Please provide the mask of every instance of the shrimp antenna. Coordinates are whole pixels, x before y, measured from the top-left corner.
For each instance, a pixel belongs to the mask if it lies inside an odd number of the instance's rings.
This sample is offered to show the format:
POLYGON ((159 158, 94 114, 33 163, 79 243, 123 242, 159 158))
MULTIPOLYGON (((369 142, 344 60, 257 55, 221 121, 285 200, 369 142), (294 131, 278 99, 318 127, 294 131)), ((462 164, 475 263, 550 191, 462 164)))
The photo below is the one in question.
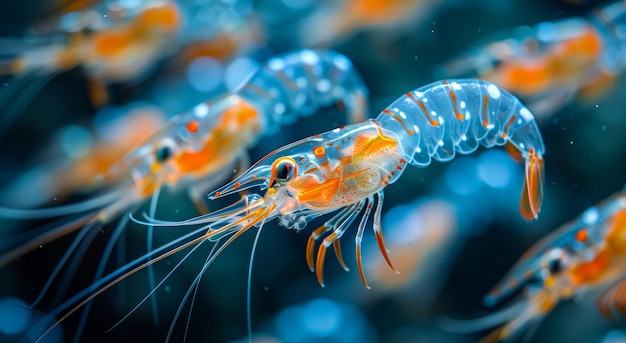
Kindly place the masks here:
POLYGON ((30 209, 17 209, 2 207, 0 207, 0 217, 23 220, 47 218, 63 216, 73 214, 81 213, 98 209, 115 202, 119 200, 126 191, 125 189, 119 189, 121 190, 112 191, 96 197, 72 204, 46 208, 30 209))
POLYGON ((480 318, 467 320, 460 320, 447 317, 442 317, 438 323, 439 327, 449 332, 462 334, 463 333, 469 333, 476 332, 492 328, 517 317, 522 313, 527 306, 527 304, 521 301, 497 312, 480 318))
POLYGON ((247 289, 246 307, 247 315, 247 323, 248 339, 249 343, 252 343, 252 329, 251 306, 251 282, 253 266, 256 248, 257 247, 262 228, 263 228, 264 220, 257 231, 253 245, 251 253, 248 272, 247 289))

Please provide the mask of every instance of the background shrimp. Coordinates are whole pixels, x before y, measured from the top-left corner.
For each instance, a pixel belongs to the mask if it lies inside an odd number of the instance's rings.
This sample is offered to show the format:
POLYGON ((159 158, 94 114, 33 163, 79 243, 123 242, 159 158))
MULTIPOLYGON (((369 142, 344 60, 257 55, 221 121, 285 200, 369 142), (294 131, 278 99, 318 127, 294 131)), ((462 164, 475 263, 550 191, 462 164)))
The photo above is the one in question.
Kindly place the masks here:
POLYGON ((445 63, 440 70, 446 75, 452 77, 476 77, 490 81, 521 97, 534 112, 541 116, 550 115, 564 106, 575 97, 584 98, 594 98, 606 92, 622 72, 626 61, 620 52, 623 48, 625 40, 620 32, 624 26, 625 5, 621 0, 592 11, 587 17, 576 17, 550 22, 543 22, 531 27, 520 27, 498 34, 460 56, 445 63))
POLYGON ((551 233, 531 247, 515 265, 512 269, 484 299, 485 306, 492 307, 502 302, 521 291, 521 296, 505 309, 483 318, 462 322, 451 321, 445 324, 453 331, 478 330, 504 324, 482 341, 489 342, 498 342, 525 335, 532 335, 534 328, 561 300, 587 297, 588 293, 598 294, 596 303, 603 315, 610 319, 626 314, 626 303, 623 302, 626 272, 626 193, 621 191, 606 199, 601 203, 587 210, 577 218, 551 233))
POLYGON ((36 36, 37 30, 33 29, 31 34, 35 35, 35 43, 30 43, 14 52, 6 51, 7 56, 0 67, 0 74, 13 75, 5 84, 5 88, 0 95, 0 103, 6 104, 2 116, 2 130, 0 134, 4 135, 10 126, 35 95, 57 74, 78 66, 83 67, 91 79, 88 84, 93 104, 98 107, 108 103, 107 83, 141 79, 161 59, 172 52, 183 25, 183 20, 180 7, 174 1, 150 1, 129 8, 118 2, 108 2, 102 6, 74 11, 63 15, 59 22, 68 26, 63 32, 41 37, 36 36))
MULTIPOLYGON (((98 232, 94 227, 100 227, 112 221, 124 212, 132 212, 146 199, 151 198, 150 215, 155 216, 157 198, 162 186, 179 187, 189 186, 190 192, 198 207, 203 208, 200 194, 231 175, 233 168, 242 169, 237 163, 246 165, 246 150, 257 142, 261 135, 274 131, 281 125, 294 123, 298 115, 312 115, 317 108, 340 102, 345 108, 349 121, 357 121, 365 115, 367 90, 348 59, 341 55, 330 51, 318 52, 307 50, 299 50, 272 58, 255 72, 234 92, 196 106, 192 110, 171 119, 168 124, 132 152, 122 161, 98 177, 102 183, 102 193, 83 202, 54 208, 26 210, 0 208, 2 216, 21 219, 51 217, 84 212, 89 213, 80 219, 49 230, 4 253, 0 261, 6 263, 41 245, 84 226, 53 272, 42 293, 34 303, 39 301, 63 266, 72 258, 64 283, 72 277, 85 250, 98 232)), ((128 216, 123 216, 111 237, 95 277, 100 277, 112 248, 128 220, 128 216)), ((148 250, 152 249, 151 234, 149 229, 148 250)))

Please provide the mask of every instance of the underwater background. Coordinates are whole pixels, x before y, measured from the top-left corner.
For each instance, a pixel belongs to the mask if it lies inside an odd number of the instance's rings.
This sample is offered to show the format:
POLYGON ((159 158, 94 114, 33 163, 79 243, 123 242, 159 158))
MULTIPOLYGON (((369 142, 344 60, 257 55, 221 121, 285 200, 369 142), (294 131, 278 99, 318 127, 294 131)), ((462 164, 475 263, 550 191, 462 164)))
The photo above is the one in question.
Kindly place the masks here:
MULTIPOLYGON (((325 266, 325 287, 321 287, 306 265, 305 250, 310 232, 324 221, 317 220, 298 233, 267 222, 256 245, 250 284, 252 338, 257 342, 475 342, 489 334, 490 330, 459 334, 445 328, 445 318, 472 319, 494 312, 482 304, 483 297, 506 273, 524 251, 543 236, 624 187, 626 171, 626 79, 619 76, 611 86, 593 98, 571 100, 550 115, 535 115, 545 143, 544 205, 538 220, 528 223, 519 216, 519 198, 524 169, 499 148, 481 149, 470 155, 459 155, 449 163, 434 162, 426 168, 409 167, 399 180, 385 189, 383 231, 399 276, 388 268, 369 228, 364 237, 364 262, 371 291, 362 285, 356 270, 352 228, 341 242, 349 272, 345 272, 330 252, 325 266)), ((156 112, 166 118, 234 88, 255 67, 274 55, 300 48, 331 49, 349 57, 369 89, 369 117, 373 117, 404 93, 443 78, 440 65, 492 37, 506 36, 511 28, 586 16, 607 1, 450 0, 416 1, 405 10, 419 14, 380 28, 355 29, 339 38, 316 41, 316 27, 302 28, 308 17, 331 5, 332 1, 296 0, 181 0, 189 25, 189 34, 199 38, 222 28, 250 30, 232 40, 236 43, 229 56, 198 60, 182 58, 178 50, 161 57, 145 74, 134 80, 108 83, 108 103, 98 107, 90 98, 90 81, 80 66, 56 73, 39 85, 36 79, 16 92, 9 90, 14 79, 6 75, 0 101, 0 184, 5 189, 22 177, 27 184, 36 169, 73 154, 90 154, 89 148, 76 152, 76 147, 92 144, 101 125, 136 109, 156 112)), ((0 267, 0 342, 28 341, 29 330, 49 311, 93 282, 94 272, 116 221, 102 228, 69 281, 55 281, 41 302, 29 309, 72 240, 72 234, 50 242, 0 267)), ((158 304, 157 318, 147 302, 109 332, 150 290, 143 270, 96 298, 79 342, 164 342, 180 301, 203 264, 211 246, 206 246, 183 263, 155 293, 158 304)), ((170 342, 224 342, 248 340, 246 297, 249 266, 255 233, 248 232, 227 248, 204 273, 189 316, 190 302, 184 307, 170 342)), ((528 339, 533 342, 626 342, 626 322, 605 320, 590 301, 566 300, 548 315, 528 339)), ((0 47, 3 56, 28 46, 30 38, 20 36, 26 28, 58 13, 67 3, 29 0, 0 3, 0 47)), ((251 162, 290 142, 346 124, 341 107, 330 106, 266 136, 249 152, 251 162)), ((160 194, 156 218, 166 220, 182 220, 199 214, 185 191, 165 189, 160 194)), ((107 271, 146 253, 145 226, 130 222, 107 271)), ((22 221, 0 219, 3 252, 23 239, 22 233, 55 226, 47 219, 22 221)), ((72 315, 40 342, 70 342, 79 323, 80 315, 72 315)), ((2 193, 1 206, 24 207, 41 195, 34 186, 29 194, 2 193)), ((155 247, 190 231, 184 227, 155 229, 155 247)), ((155 265, 157 280, 162 279, 183 255, 176 255, 155 265)), ((90 194, 73 194, 61 199, 48 199, 41 207, 64 204, 86 198, 90 194)), ((205 198, 208 210, 221 206, 205 198)), ((146 204, 135 213, 149 211, 146 204)))

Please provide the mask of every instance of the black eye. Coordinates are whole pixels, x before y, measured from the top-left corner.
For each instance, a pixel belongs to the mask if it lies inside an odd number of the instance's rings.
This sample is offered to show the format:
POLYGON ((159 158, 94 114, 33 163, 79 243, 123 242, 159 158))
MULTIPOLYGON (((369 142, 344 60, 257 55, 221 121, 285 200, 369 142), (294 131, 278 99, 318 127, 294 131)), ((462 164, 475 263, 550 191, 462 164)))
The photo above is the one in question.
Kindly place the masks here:
POLYGON ((275 163, 274 175, 274 179, 279 182, 284 183, 291 181, 296 175, 297 166, 293 160, 289 159, 281 159, 275 163))
POLYGON ((171 145, 165 144, 167 145, 163 145, 156 150, 155 154, 157 161, 162 162, 163 162, 169 159, 173 154, 173 149, 171 145))
POLYGON ((566 266, 567 262, 567 253, 561 249, 555 248, 548 252, 545 259, 544 264, 545 268, 552 274, 557 274, 564 270, 566 266))

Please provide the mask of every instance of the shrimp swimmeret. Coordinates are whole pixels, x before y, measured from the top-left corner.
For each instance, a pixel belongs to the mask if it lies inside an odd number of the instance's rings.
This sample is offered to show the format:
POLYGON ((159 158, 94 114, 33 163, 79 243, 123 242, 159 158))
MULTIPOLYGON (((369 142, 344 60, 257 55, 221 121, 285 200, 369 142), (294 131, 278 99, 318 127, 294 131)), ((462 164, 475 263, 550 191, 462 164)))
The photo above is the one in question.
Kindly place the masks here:
POLYGON ((342 263, 339 240, 354 221, 360 218, 356 234, 356 258, 360 277, 367 288, 361 257, 361 243, 369 218, 373 214, 373 228, 380 250, 391 268, 395 270, 387 253, 382 235, 381 218, 384 188, 398 179, 409 164, 425 167, 430 164, 432 158, 441 161, 451 160, 456 152, 471 153, 481 144, 487 147, 509 144, 526 160, 526 175, 521 200, 521 214, 527 220, 537 218, 542 200, 543 157, 544 147, 539 130, 531 113, 511 94, 488 82, 477 80, 452 80, 430 84, 405 94, 385 109, 376 119, 342 127, 295 142, 276 150, 263 158, 242 175, 209 195, 212 199, 255 188, 265 190, 265 194, 251 193, 232 205, 203 216, 180 222, 163 222, 149 219, 148 225, 161 226, 202 225, 199 229, 154 251, 143 259, 127 265, 76 296, 57 309, 52 315, 57 315, 71 307, 55 326, 99 294, 130 275, 158 261, 183 250, 207 241, 218 242, 218 247, 208 259, 185 297, 189 296, 204 271, 224 249, 246 231, 254 227, 261 228, 269 221, 276 219, 284 227, 302 230, 309 221, 326 214, 335 213, 324 225, 312 232, 306 251, 306 258, 310 268, 316 271, 319 283, 323 286, 323 268, 327 247, 333 246, 338 257, 342 263), (328 233, 317 250, 317 258, 313 257, 315 242, 323 235, 328 233))

